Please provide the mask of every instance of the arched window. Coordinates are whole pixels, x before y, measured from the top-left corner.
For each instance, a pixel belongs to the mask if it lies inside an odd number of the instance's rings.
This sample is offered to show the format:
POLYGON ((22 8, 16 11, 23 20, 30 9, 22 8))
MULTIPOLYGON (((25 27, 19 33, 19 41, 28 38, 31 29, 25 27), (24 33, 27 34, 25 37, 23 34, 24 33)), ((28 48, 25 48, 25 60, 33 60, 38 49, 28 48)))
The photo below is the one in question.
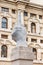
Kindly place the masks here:
POLYGON ((36 27, 35 23, 31 23, 31 31, 32 33, 36 33, 36 27))
POLYGON ((6 45, 2 45, 1 50, 1 57, 7 57, 7 46, 6 45))
POLYGON ((34 55, 34 59, 37 59, 37 51, 34 47, 33 49, 34 55))
POLYGON ((5 17, 3 17, 2 20, 2 28, 7 28, 8 26, 7 18, 5 17))

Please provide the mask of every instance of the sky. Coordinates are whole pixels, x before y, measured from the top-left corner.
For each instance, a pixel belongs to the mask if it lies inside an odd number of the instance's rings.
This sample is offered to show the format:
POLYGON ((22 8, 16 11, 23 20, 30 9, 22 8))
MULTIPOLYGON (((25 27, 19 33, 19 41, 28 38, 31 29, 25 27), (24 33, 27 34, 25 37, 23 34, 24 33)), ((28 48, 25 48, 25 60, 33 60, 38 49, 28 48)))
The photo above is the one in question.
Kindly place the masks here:
POLYGON ((30 0, 30 2, 36 3, 42 5, 43 5, 43 0, 30 0))

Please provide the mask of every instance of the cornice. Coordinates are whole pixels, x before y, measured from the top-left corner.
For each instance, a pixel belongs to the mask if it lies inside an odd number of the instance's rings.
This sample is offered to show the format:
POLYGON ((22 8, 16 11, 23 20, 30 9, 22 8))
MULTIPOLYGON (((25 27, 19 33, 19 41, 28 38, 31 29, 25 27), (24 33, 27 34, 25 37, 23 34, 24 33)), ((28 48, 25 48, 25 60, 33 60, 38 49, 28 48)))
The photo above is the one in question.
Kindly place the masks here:
POLYGON ((43 9, 43 5, 41 5, 30 2, 29 5, 30 6, 38 8, 43 9))
POLYGON ((6 1, 2 0, 4 1, 0 0, 1 3, 5 3, 12 4, 12 5, 16 4, 17 1, 6 1))
POLYGON ((36 4, 29 1, 28 3, 28 1, 24 1, 20 0, 10 1, 11 0, 6 1, 2 0, 4 1, 0 0, 0 2, 11 4, 14 4, 12 5, 17 4, 24 4, 29 7, 33 7, 38 8, 43 10, 43 5, 36 4))

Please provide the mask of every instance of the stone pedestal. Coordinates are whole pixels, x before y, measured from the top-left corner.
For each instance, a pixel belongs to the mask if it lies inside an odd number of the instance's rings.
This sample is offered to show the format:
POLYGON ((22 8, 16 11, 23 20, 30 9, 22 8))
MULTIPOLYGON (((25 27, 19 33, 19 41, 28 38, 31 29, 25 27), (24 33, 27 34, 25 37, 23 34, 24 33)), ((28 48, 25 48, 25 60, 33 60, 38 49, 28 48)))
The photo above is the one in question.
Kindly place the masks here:
MULTIPOLYGON (((14 50, 14 54, 12 58, 13 60, 12 65, 33 65, 33 53, 31 48, 20 46, 21 47, 16 47, 14 50)), ((13 54, 13 51, 12 52, 13 54)))

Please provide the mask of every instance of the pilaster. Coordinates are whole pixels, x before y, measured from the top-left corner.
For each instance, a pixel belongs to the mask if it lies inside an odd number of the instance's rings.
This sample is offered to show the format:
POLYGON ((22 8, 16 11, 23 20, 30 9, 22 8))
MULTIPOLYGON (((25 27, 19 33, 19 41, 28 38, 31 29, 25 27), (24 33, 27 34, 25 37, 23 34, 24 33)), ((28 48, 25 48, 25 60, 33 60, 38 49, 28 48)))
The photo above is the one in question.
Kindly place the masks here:
POLYGON ((12 26, 12 18, 8 18, 8 29, 11 30, 12 26))
POLYGON ((39 49, 37 49, 37 60, 41 60, 41 50, 39 49))
POLYGON ((39 34, 40 32, 40 26, 39 22, 37 23, 36 24, 36 33, 39 34))

